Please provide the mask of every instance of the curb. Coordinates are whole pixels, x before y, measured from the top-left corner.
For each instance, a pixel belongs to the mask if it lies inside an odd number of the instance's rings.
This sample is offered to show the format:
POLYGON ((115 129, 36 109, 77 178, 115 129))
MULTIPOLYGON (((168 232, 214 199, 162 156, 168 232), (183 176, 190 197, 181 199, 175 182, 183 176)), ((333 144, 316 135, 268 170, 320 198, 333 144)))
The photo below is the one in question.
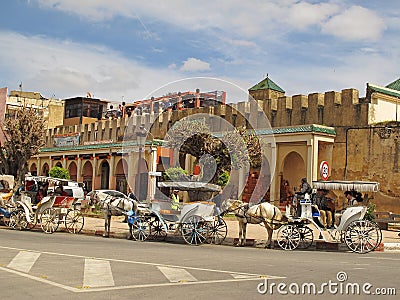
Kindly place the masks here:
MULTIPOLYGON (((301 249, 299 248, 295 250, 308 251, 331 251, 346 252, 350 251, 347 246, 341 243, 331 243, 320 240, 315 240, 311 246, 306 249, 301 249)), ((400 252, 400 243, 381 243, 374 252, 400 252)), ((260 239, 246 239, 246 243, 245 247, 264 248, 266 244, 266 240, 260 239)), ((171 234, 166 237, 166 240, 160 242, 186 244, 182 237, 178 234, 171 234)), ((103 236, 104 230, 88 229, 83 229, 79 234, 87 235, 92 236, 103 236)), ((228 246, 236 246, 239 238, 226 237, 221 245, 228 246)), ((110 231, 110 235, 109 238, 127 239, 128 233, 110 231)), ((273 240, 274 247, 273 249, 281 250, 276 240, 273 240)), ((12 229, 6 226, 0 225, 1 229, 12 229)), ((57 231, 67 232, 64 228, 60 230, 60 227, 57 231)), ((39 227, 35 227, 33 230, 41 231, 39 227)), ((150 239, 149 241, 158 241, 150 239)))
MULTIPOLYGON (((331 243, 320 240, 316 240, 310 247, 306 249, 301 249, 299 248, 295 250, 310 251, 323 251, 348 252, 350 251, 345 244, 339 243, 331 243)), ((381 243, 375 251, 376 252, 396 252, 400 251, 400 243, 381 243)), ((243 247, 265 248, 266 240, 258 239, 246 239, 246 245, 243 247)), ((178 234, 174 235, 168 235, 164 241, 158 241, 160 242, 173 243, 186 244, 182 237, 178 234)), ((238 238, 226 237, 221 245, 228 246, 236 246, 238 242, 238 238)), ((103 230, 83 230, 79 233, 81 234, 98 236, 102 236, 104 232, 103 230)), ((110 232, 110 238, 127 239, 127 233, 117 232, 110 232)), ((274 249, 281 250, 276 240, 273 240, 274 245, 274 249)), ((148 241, 157 241, 151 239, 148 241)))

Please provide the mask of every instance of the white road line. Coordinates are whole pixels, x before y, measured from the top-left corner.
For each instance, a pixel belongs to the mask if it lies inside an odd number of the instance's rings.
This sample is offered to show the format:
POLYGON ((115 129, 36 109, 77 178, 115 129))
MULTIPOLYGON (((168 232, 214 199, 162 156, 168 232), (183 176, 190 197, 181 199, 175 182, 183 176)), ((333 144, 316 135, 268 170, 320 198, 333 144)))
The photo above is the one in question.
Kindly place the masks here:
POLYGON ((110 262, 103 260, 91 259, 87 258, 85 261, 84 273, 83 286, 84 288, 89 287, 96 287, 115 286, 114 281, 111 269, 110 262))
POLYGON ((184 269, 178 268, 174 268, 158 266, 157 267, 170 282, 193 282, 198 280, 189 273, 189 272, 184 269))
MULTIPOLYGON (((13 270, 2 267, 0 267, 0 270, 22 276, 39 282, 44 283, 67 290, 72 292, 79 293, 106 291, 118 290, 131 289, 143 288, 164 287, 171 286, 186 285, 209 284, 238 282, 259 280, 261 278, 236 279, 200 281, 192 282, 166 283, 148 284, 144 284, 121 286, 106 287, 92 288, 84 288, 80 289, 61 284, 54 282, 38 277, 33 276, 28 274, 13 270)), ((286 277, 277 277, 271 276, 270 280, 271 279, 284 278, 286 277)))
POLYGON ((11 273, 34 280, 39 282, 44 283, 61 288, 74 292, 79 292, 80 290, 76 288, 71 287, 61 284, 54 282, 38 277, 33 276, 28 274, 13 270, 2 267, 0 267, 0 270, 11 273))
MULTIPOLYGON (((90 257, 90 258, 99 260, 103 260, 113 262, 121 262, 125 263, 142 265, 155 266, 159 266, 175 268, 180 268, 188 270, 206 271, 219 273, 232 274, 250 275, 259 276, 263 278, 264 274, 245 273, 232 271, 221 270, 202 268, 185 266, 173 265, 167 265, 159 263, 153 263, 138 261, 133 261, 117 259, 104 258, 100 257, 90 257)), ((61 256, 65 257, 84 258, 85 260, 88 256, 77 255, 60 253, 41 251, 40 253, 45 254, 61 256)), ((39 252, 40 251, 24 249, 10 247, 0 246, 0 249, 7 249, 14 250, 39 252)), ((286 277, 278 276, 272 276, 266 275, 270 279, 281 279, 286 277)))
POLYGON ((40 255, 40 253, 34 252, 32 252, 20 251, 12 260, 7 266, 9 268, 17 270, 23 272, 28 273, 31 269, 40 255))
POLYGON ((231 274, 231 276, 235 279, 247 279, 256 278, 260 278, 260 276, 255 275, 251 275, 235 274, 231 274))

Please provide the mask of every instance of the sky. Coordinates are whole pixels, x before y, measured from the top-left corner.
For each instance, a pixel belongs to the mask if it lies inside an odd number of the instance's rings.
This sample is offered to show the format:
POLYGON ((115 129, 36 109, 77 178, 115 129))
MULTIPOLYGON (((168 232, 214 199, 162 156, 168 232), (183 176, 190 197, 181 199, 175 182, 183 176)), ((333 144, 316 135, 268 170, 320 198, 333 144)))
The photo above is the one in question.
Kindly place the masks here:
POLYGON ((400 77, 400 0, 369 0, 349 1, 341 0, 319 1, 269 0, 215 0, 211 1, 173 0, 164 1, 146 0, 16 0, 1 2, 0 17, 0 87, 6 87, 10 90, 19 90, 21 82, 23 91, 40 92, 43 96, 63 99, 78 96, 86 96, 89 91, 93 97, 113 101, 130 102, 178 90, 227 90, 229 102, 245 101, 247 90, 267 76, 285 90, 288 96, 355 88, 364 96, 367 82, 384 86, 400 77), (199 80, 195 78, 214 78, 217 80, 199 80))

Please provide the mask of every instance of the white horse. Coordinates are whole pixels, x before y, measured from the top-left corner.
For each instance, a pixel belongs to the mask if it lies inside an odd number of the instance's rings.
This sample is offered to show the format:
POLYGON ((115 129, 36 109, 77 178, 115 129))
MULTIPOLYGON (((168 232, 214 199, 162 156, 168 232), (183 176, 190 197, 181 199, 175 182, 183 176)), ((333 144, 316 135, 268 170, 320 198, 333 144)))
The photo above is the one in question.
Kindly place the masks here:
MULTIPOLYGON (((138 211, 138 204, 135 200, 128 198, 116 197, 106 194, 102 192, 96 192, 93 198, 96 202, 100 203, 103 213, 105 221, 103 237, 109 237, 110 231, 111 220, 111 216, 119 216, 126 215, 128 212, 133 210, 137 215, 138 211)), ((133 224, 128 222, 129 228, 129 234, 128 239, 133 239, 132 228, 133 224)))
POLYGON ((233 212, 237 218, 239 222, 239 237, 238 246, 244 246, 246 243, 246 232, 248 223, 253 224, 258 224, 263 223, 267 231, 267 242, 265 247, 269 248, 273 247, 272 241, 272 237, 273 231, 279 228, 283 223, 287 222, 287 217, 280 212, 279 208, 267 202, 265 202, 251 206, 247 203, 245 203, 240 200, 226 199, 223 205, 224 212, 233 212))

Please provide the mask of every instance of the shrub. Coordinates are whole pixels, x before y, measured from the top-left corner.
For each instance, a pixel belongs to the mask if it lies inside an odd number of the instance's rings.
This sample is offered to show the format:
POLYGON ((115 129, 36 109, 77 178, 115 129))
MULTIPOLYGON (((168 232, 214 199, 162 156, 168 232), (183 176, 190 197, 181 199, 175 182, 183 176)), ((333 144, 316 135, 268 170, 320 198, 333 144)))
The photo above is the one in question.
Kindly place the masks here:
POLYGON ((51 168, 49 172, 49 176, 52 177, 62 179, 70 179, 70 175, 68 171, 68 170, 65 169, 60 167, 54 166, 56 167, 51 168))
POLYGON ((364 219, 372 221, 374 220, 374 213, 376 206, 374 203, 370 202, 367 207, 367 211, 364 217, 364 219))
POLYGON ((222 187, 227 186, 225 185, 229 182, 230 176, 229 172, 226 171, 224 172, 219 176, 218 181, 218 185, 220 185, 222 187))
POLYGON ((165 180, 178 181, 189 181, 189 179, 188 172, 180 167, 174 167, 167 169, 165 172, 165 180))

